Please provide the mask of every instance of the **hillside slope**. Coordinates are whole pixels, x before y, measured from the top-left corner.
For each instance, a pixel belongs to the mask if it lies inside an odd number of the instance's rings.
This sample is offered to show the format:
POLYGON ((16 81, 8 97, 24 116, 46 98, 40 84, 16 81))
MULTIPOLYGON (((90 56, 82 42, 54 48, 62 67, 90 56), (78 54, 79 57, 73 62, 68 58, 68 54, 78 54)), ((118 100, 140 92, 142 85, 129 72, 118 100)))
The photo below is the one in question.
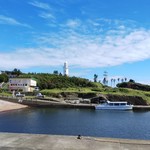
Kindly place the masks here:
POLYGON ((148 85, 143 84, 139 83, 131 82, 125 82, 117 84, 117 87, 123 88, 127 88, 139 90, 146 91, 150 91, 150 86, 148 85))
POLYGON ((30 74, 32 75, 28 74, 20 75, 19 78, 33 78, 37 81, 37 85, 41 90, 44 89, 49 89, 60 88, 58 89, 65 88, 86 87, 94 87, 96 88, 97 86, 98 85, 93 82, 89 81, 88 79, 75 77, 69 77, 60 75, 48 74, 40 73, 42 74, 30 74))
POLYGON ((74 77, 69 77, 60 75, 48 74, 41 73, 37 74, 23 74, 18 77, 23 78, 33 78, 37 81, 37 85, 40 89, 40 92, 45 95, 60 98, 64 98, 65 100, 68 96, 73 97, 70 95, 76 95, 76 98, 90 99, 95 98, 99 100, 99 95, 102 95, 111 101, 127 101, 132 104, 137 105, 145 105, 150 104, 150 95, 149 90, 150 92, 150 86, 141 84, 139 83, 127 82, 121 83, 117 85, 117 88, 107 87, 109 86, 104 86, 100 83, 96 83, 92 82, 87 79, 74 77))

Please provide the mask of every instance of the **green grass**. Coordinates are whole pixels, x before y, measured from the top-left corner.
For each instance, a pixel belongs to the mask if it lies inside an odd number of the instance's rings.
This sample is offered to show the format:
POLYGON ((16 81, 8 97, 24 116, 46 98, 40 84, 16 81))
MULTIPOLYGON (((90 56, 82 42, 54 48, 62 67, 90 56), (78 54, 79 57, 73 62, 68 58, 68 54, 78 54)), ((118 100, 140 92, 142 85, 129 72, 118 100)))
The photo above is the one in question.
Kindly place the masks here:
POLYGON ((50 95, 54 94, 54 96, 60 93, 64 92, 69 93, 69 92, 76 93, 94 93, 106 95, 107 94, 117 95, 126 96, 137 96, 141 97, 145 100, 150 104, 150 92, 137 90, 130 89, 124 88, 115 88, 107 87, 101 88, 103 87, 99 87, 97 88, 71 88, 55 89, 46 89, 41 91, 41 93, 45 94, 46 95, 50 95))
POLYGON ((58 94, 63 92, 67 92, 70 93, 68 92, 72 93, 70 92, 77 93, 75 92, 81 93, 85 93, 92 92, 91 88, 64 88, 60 89, 49 89, 41 90, 40 92, 44 94, 45 93, 53 94, 51 93, 58 94))
POLYGON ((12 93, 8 92, 2 92, 1 91, 0 96, 12 96, 12 93))
MULTIPOLYGON (((105 87, 107 86, 103 87, 102 87, 99 83, 97 88, 94 87, 93 89, 92 87, 88 88, 81 88, 83 87, 77 88, 65 88, 57 89, 59 88, 53 89, 46 89, 39 91, 44 95, 49 96, 58 97, 59 94, 62 93, 91 93, 107 95, 108 94, 124 96, 137 96, 141 97, 145 100, 150 104, 150 92, 146 91, 137 90, 125 88, 117 88, 105 87)), ((1 92, 0 95, 11 96, 12 96, 12 94, 8 92, 1 92)), ((33 98, 32 95, 31 98, 33 98)))
POLYGON ((107 88, 109 89, 105 89, 102 93, 101 91, 101 94, 105 94, 103 95, 108 94, 116 95, 127 96, 137 96, 141 97, 145 100, 150 104, 150 92, 138 90, 129 89, 125 88, 107 88))

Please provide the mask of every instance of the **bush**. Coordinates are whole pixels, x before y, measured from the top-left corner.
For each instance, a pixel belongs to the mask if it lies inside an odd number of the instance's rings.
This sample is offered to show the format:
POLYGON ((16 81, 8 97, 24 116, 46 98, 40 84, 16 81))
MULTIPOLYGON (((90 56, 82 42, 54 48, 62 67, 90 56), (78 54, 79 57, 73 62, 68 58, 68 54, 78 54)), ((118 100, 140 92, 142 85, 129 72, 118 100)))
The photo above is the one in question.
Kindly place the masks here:
POLYGON ((24 74, 18 77, 21 77, 19 78, 27 76, 29 79, 29 77, 34 78, 37 82, 37 86, 41 89, 49 89, 60 88, 58 89, 64 88, 75 87, 73 88, 82 87, 97 87, 97 85, 87 79, 74 77, 61 76, 52 74, 28 74, 26 75, 24 74))
POLYGON ((99 88, 93 88, 90 90, 98 92, 102 92, 103 90, 99 88))
POLYGON ((117 87, 122 88, 129 88, 133 89, 146 91, 150 91, 150 86, 149 85, 139 84, 141 83, 128 82, 125 82, 117 84, 117 87))

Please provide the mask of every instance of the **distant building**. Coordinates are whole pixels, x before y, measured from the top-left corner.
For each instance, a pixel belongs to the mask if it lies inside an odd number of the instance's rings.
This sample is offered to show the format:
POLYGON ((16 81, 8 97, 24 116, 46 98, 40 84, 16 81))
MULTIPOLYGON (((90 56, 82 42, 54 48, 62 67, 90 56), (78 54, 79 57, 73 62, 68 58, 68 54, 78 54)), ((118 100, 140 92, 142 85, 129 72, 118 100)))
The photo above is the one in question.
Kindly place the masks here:
POLYGON ((64 64, 64 75, 69 76, 69 74, 68 63, 66 61, 64 64))
POLYGON ((34 80, 30 78, 10 78, 9 81, 9 91, 16 91, 29 92, 33 92, 36 86, 37 86, 37 82, 34 80))

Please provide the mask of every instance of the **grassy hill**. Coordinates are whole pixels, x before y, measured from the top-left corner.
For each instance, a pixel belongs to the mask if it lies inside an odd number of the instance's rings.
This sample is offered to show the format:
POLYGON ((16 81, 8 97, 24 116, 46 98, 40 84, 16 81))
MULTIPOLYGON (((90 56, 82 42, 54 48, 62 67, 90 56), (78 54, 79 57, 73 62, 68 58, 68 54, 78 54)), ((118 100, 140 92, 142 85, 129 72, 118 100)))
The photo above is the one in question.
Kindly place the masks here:
POLYGON ((117 84, 117 87, 122 88, 127 88, 139 90, 146 91, 150 91, 150 86, 148 85, 143 84, 139 83, 131 82, 125 82, 117 84))
POLYGON ((81 88, 91 87, 95 87, 95 88, 99 86, 93 82, 92 82, 87 79, 75 77, 70 77, 59 75, 50 74, 46 74, 40 73, 42 74, 30 74, 32 75, 28 74, 21 75, 18 77, 23 78, 33 78, 37 81, 37 85, 41 90, 44 89, 53 89, 58 88, 56 89, 69 88, 78 88, 83 87, 81 88))
POLYGON ((150 93, 146 91, 136 90, 132 89, 120 88, 102 87, 96 88, 86 87, 88 88, 67 88, 57 89, 59 88, 51 89, 45 89, 41 90, 41 94, 42 93, 45 95, 53 96, 55 97, 59 97, 64 95, 64 93, 71 94, 75 93, 79 95, 77 96, 84 98, 88 98, 97 97, 99 95, 103 95, 109 99, 109 100, 118 101, 122 100, 127 101, 128 98, 128 101, 134 101, 133 103, 136 104, 150 104, 150 93), (139 102, 134 102, 136 101, 134 100, 138 101, 139 102))
POLYGON ((37 85, 40 89, 40 92, 45 95, 55 97, 61 97, 75 93, 78 97, 87 98, 97 97, 99 95, 103 95, 109 99, 114 101, 117 100, 124 100, 133 101, 135 105, 136 104, 150 104, 150 86, 141 84, 140 83, 130 82, 126 82, 118 84, 116 88, 105 86, 100 83, 96 83, 92 82, 87 79, 74 77, 69 77, 60 75, 48 74, 41 73, 37 74, 23 74, 18 77, 23 78, 33 78, 37 81, 37 85))

